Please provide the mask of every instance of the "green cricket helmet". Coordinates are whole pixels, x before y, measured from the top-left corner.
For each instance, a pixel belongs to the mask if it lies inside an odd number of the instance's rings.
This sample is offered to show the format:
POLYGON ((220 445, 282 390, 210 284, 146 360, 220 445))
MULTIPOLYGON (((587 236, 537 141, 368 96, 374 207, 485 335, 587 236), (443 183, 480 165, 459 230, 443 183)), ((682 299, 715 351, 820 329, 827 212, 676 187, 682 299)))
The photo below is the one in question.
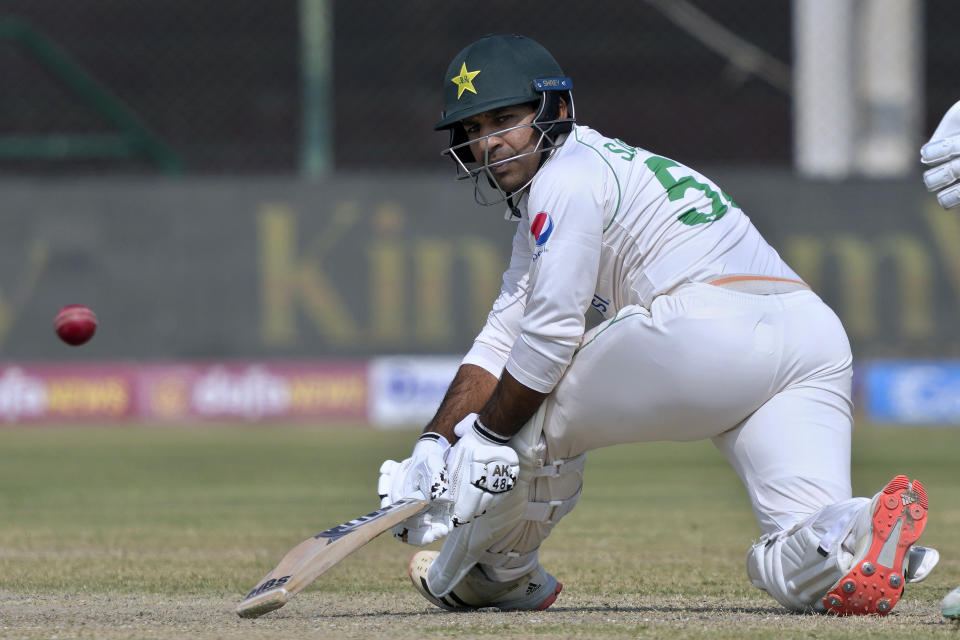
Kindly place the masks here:
POLYGON ((486 158, 475 158, 469 147, 479 141, 469 140, 461 123, 463 119, 502 107, 529 103, 535 105, 536 113, 532 122, 520 126, 535 128, 541 135, 533 153, 542 154, 542 162, 555 149, 558 135, 569 133, 575 121, 571 79, 565 76, 559 64, 543 46, 533 40, 520 35, 488 35, 466 47, 451 62, 444 77, 444 111, 434 130, 450 130, 450 145, 443 153, 450 156, 458 165, 458 175, 460 179, 474 178, 475 184, 480 175, 486 175, 488 183, 499 191, 502 197, 492 201, 477 190, 477 201, 483 204, 495 204, 510 197, 496 183, 488 168, 515 159, 518 155, 490 164, 486 158), (559 118, 560 98, 567 104, 568 118, 559 118))

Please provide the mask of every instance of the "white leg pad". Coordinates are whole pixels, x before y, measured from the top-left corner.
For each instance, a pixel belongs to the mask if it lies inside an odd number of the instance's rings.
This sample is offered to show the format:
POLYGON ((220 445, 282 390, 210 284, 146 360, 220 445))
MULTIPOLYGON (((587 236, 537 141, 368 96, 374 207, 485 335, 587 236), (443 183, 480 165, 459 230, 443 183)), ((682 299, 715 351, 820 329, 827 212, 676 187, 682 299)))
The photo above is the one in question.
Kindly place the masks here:
POLYGON ((491 544, 520 521, 525 509, 528 482, 521 481, 522 471, 513 490, 499 496, 488 508, 486 513, 465 525, 453 529, 444 541, 440 553, 430 566, 427 576, 429 591, 439 598, 447 595, 485 553, 491 544))
MULTIPOLYGON (((489 550, 478 560, 487 575, 494 580, 504 582, 514 580, 533 570, 538 564, 537 552, 542 542, 548 537, 556 523, 574 508, 581 495, 584 457, 580 456, 567 464, 551 465, 538 469, 530 481, 524 513, 521 521, 505 532, 491 544, 489 550)), ((536 452, 546 455, 546 444, 541 441, 536 452)))
POLYGON ((825 557, 818 552, 820 537, 810 526, 800 526, 790 531, 787 535, 775 536, 754 545, 747 556, 747 573, 754 585, 768 592, 777 602, 794 611, 809 611, 815 609, 824 595, 844 574, 838 565, 835 554, 829 554, 825 557))
POLYGON ((542 432, 545 409, 543 405, 537 413, 508 443, 518 454, 520 470, 515 488, 503 495, 483 516, 464 526, 454 529, 446 538, 439 554, 429 567, 427 581, 431 593, 438 597, 446 596, 476 563, 482 564, 485 572, 492 580, 507 582, 532 571, 538 564, 537 552, 541 543, 549 534, 556 522, 574 507, 582 489, 583 457, 545 465, 548 454, 542 432))
POLYGON ((794 611, 823 611, 822 598, 848 571, 852 555, 848 547, 852 541, 851 531, 855 527, 857 518, 871 503, 867 499, 855 498, 822 509, 811 517, 788 530, 765 536, 749 550, 747 557, 747 573, 752 583, 757 587, 768 592, 777 602, 794 611))

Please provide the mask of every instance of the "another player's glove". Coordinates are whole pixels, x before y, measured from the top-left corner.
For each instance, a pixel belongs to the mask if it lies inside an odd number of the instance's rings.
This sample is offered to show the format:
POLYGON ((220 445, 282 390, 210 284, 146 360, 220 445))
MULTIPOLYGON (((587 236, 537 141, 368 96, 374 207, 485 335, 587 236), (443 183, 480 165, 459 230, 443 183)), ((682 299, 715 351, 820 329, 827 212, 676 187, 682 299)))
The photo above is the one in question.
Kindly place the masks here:
POLYGON ((450 502, 444 457, 450 446, 447 439, 438 434, 429 432, 420 436, 411 457, 399 462, 387 459, 381 466, 378 490, 382 507, 407 497, 428 498, 434 502, 430 509, 399 524, 392 529, 394 536, 402 541, 418 546, 426 545, 447 535, 450 528, 450 502))
POLYGON ((960 206, 960 138, 960 100, 947 111, 931 138, 921 149, 921 159, 924 164, 936 166, 924 172, 923 178, 928 191, 937 192, 938 201, 945 209, 960 206))
POLYGON ((498 497, 512 490, 516 483, 519 470, 519 460, 515 450, 505 444, 509 440, 487 429, 480 421, 476 414, 470 414, 456 426, 455 432, 461 439, 447 452, 447 466, 450 479, 450 491, 453 502, 451 521, 453 527, 462 526, 483 515, 498 497))

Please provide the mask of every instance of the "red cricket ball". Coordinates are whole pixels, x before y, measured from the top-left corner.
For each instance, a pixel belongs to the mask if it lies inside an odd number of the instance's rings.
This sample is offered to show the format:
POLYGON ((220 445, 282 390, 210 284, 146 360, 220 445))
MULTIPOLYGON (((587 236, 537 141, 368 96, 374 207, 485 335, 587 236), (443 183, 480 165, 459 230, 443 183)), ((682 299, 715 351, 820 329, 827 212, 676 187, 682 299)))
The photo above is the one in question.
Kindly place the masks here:
POLYGON ((89 307, 78 304, 71 304, 60 309, 54 320, 54 329, 62 341, 74 346, 78 346, 87 342, 93 337, 98 325, 98 320, 96 315, 89 307))

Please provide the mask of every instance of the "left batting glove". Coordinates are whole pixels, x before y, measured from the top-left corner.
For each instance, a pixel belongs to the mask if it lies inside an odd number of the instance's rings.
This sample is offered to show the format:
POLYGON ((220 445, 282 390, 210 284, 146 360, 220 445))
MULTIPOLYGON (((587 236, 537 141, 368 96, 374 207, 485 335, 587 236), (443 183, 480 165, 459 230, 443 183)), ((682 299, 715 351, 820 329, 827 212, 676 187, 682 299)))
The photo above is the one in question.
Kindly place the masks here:
POLYGON ((938 165, 924 172, 923 179, 928 191, 937 192, 937 198, 941 205, 947 209, 960 206, 960 148, 960 100, 947 111, 931 138, 921 149, 921 159, 924 164, 938 165))
POLYGON ((420 436, 411 456, 401 462, 387 460, 381 465, 378 489, 382 508, 407 497, 428 498, 433 502, 430 509, 399 524, 392 529, 394 536, 404 542, 418 546, 426 545, 447 535, 450 527, 450 505, 444 455, 450 447, 447 439, 438 434, 429 432, 420 436))

